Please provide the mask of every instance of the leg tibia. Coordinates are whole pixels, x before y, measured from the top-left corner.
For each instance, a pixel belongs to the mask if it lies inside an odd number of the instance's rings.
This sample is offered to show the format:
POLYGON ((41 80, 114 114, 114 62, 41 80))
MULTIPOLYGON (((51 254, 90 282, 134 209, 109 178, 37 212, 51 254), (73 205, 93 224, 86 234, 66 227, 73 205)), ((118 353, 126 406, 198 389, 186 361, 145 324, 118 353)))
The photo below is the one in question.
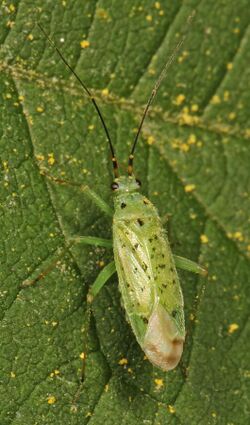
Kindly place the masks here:
POLYGON ((206 276, 207 274, 207 270, 203 268, 203 267, 196 263, 191 260, 185 258, 180 256, 174 255, 173 255, 176 267, 181 269, 195 273, 202 274, 200 275, 206 276))
POLYGON ((70 243, 83 244, 85 244, 95 246, 100 246, 108 248, 112 248, 113 245, 112 240, 97 237, 87 236, 78 236, 74 237, 69 237, 68 239, 70 243))

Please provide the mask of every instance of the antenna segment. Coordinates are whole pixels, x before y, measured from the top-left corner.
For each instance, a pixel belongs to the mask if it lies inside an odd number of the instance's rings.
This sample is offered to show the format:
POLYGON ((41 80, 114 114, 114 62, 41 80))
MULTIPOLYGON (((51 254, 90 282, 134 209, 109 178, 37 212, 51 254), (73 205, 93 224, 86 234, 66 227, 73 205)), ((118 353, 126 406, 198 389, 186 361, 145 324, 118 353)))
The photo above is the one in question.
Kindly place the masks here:
MULTIPOLYGON (((150 95, 142 116, 135 138, 132 147, 129 157, 128 166, 128 174, 131 175, 133 174, 133 165, 134 153, 137 143, 139 136, 141 132, 144 121, 147 115, 149 109, 157 93, 159 88, 169 69, 175 59, 183 44, 187 36, 186 32, 181 38, 178 43, 173 50, 167 61, 164 66, 157 81, 156 82, 150 95)), ((191 23, 195 15, 195 9, 189 16, 186 23, 184 32, 191 23)))
POLYGON ((113 168, 115 177, 116 179, 118 176, 118 165, 115 154, 114 148, 106 125, 103 117, 95 99, 90 91, 77 74, 64 57, 63 55, 56 45, 43 28, 39 22, 38 26, 51 45, 56 51, 61 59, 67 67, 75 77, 77 79, 84 91, 88 96, 92 102, 98 114, 99 118, 101 122, 107 138, 109 145, 112 157, 113 168))

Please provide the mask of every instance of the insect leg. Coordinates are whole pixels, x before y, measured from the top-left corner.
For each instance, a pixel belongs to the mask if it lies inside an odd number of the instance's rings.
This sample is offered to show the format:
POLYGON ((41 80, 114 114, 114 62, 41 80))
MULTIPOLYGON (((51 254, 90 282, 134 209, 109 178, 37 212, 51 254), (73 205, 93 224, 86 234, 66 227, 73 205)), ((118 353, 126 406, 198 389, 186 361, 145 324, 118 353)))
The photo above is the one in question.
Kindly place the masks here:
POLYGON ((47 178, 59 184, 78 187, 80 190, 82 192, 91 200, 95 203, 96 206, 103 212, 109 216, 113 217, 113 210, 96 192, 89 188, 89 186, 80 184, 70 181, 54 177, 48 174, 43 170, 41 172, 42 176, 43 175, 47 178))
POLYGON ((106 283, 111 276, 116 272, 116 269, 114 261, 112 261, 101 270, 93 284, 90 287, 87 294, 87 302, 86 321, 86 325, 84 329, 85 339, 84 337, 83 359, 81 379, 83 383, 85 375, 85 370, 88 347, 88 338, 90 322, 92 311, 92 303, 95 297, 106 283))
POLYGON ((181 269, 195 273, 202 274, 200 275, 206 276, 208 273, 206 269, 201 266, 197 263, 183 257, 175 255, 173 255, 176 267, 181 269))
POLYGON ((96 246, 101 246, 107 248, 112 248, 113 246, 113 244, 112 240, 97 237, 87 236, 77 236, 73 237, 70 237, 68 238, 69 242, 75 243, 78 244, 84 244, 96 246))
POLYGON ((89 236, 78 236, 72 237, 67 238, 68 242, 67 247, 61 248, 56 252, 54 261, 52 260, 46 268, 33 279, 26 279, 21 285, 21 287, 25 287, 30 286, 36 283, 50 273, 55 267, 58 262, 68 251, 74 244, 79 243, 95 246, 101 246, 107 248, 112 248, 113 244, 112 245, 112 240, 101 238, 89 236))

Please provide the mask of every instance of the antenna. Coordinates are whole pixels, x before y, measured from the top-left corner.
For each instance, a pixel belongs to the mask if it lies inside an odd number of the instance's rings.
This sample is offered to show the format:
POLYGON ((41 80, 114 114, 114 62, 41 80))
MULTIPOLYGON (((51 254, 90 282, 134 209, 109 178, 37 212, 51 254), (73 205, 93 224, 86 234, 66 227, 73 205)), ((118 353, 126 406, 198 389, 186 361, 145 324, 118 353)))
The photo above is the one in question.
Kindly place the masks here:
POLYGON ((153 101, 163 80, 181 48, 187 36, 186 31, 188 26, 191 24, 196 12, 194 9, 187 19, 184 31, 184 35, 181 38, 178 43, 173 50, 162 70, 158 79, 157 80, 149 97, 140 122, 134 141, 132 147, 129 157, 128 166, 128 174, 130 177, 133 173, 133 165, 134 153, 140 133, 142 129, 143 124, 148 112, 149 108, 153 101))
POLYGON ((56 51, 61 59, 67 67, 75 77, 77 79, 84 91, 88 96, 92 102, 97 112, 101 122, 107 138, 109 145, 112 157, 112 160, 115 179, 116 178, 118 177, 118 165, 115 154, 114 148, 107 128, 103 117, 95 99, 90 91, 77 74, 64 57, 63 55, 54 42, 43 28, 40 23, 37 23, 38 26, 51 45, 56 51))

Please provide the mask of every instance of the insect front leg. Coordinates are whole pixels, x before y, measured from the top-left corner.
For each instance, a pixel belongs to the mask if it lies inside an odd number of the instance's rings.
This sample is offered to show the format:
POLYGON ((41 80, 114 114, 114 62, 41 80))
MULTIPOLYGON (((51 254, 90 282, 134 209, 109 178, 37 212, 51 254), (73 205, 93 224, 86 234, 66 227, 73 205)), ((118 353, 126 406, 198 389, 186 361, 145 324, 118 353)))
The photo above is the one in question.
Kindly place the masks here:
POLYGON ((78 184, 78 183, 58 178, 52 176, 46 173, 47 172, 43 170, 42 169, 41 174, 50 180, 58 184, 69 186, 71 186, 78 187, 82 193, 84 193, 89 199, 95 203, 95 204, 102 212, 110 217, 113 217, 113 210, 100 196, 87 185, 78 184))

